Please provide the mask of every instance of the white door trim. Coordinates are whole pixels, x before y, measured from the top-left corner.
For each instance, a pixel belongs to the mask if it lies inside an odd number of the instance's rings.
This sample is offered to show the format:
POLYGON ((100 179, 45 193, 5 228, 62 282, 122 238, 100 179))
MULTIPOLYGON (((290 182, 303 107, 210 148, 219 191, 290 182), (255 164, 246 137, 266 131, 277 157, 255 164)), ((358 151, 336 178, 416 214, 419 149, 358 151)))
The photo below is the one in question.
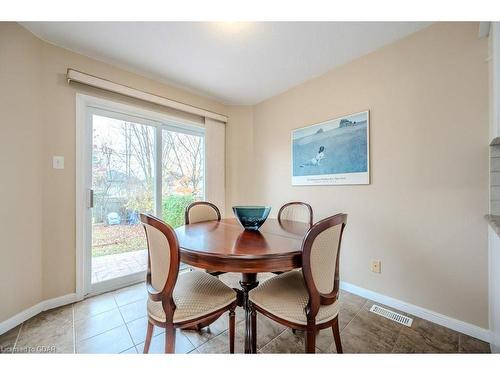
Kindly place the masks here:
MULTIPOLYGON (((76 171, 75 175, 76 181, 76 245, 76 273, 76 295, 78 300, 82 300, 85 296, 97 292, 91 290, 91 280, 90 275, 91 259, 84 254, 90 246, 90 210, 88 210, 89 198, 89 192, 91 188, 91 167, 87 162, 90 158, 92 139, 90 123, 91 119, 89 108, 107 111, 140 118, 148 125, 155 126, 158 130, 156 134, 161 134, 161 129, 165 129, 190 134, 205 134, 204 125, 199 123, 191 122, 161 113, 105 99, 77 93, 76 98, 76 171)), ((107 289, 116 289, 144 279, 144 274, 138 274, 130 275, 119 281, 111 280, 101 283, 107 289)), ((156 143, 155 157, 157 158, 161 151, 156 143)), ((161 188, 161 182, 157 183, 157 188, 161 188)), ((156 160, 157 166, 160 162, 156 160)))
POLYGON ((76 297, 79 301, 84 298, 86 279, 85 275, 87 267, 85 264, 85 256, 87 225, 87 221, 86 217, 88 214, 86 207, 88 202, 87 193, 88 185, 86 181, 85 161, 87 156, 86 125, 86 114, 87 96, 76 93, 76 100, 76 162, 75 168, 76 186, 75 204, 76 212, 76 262, 75 267, 76 293, 76 297))

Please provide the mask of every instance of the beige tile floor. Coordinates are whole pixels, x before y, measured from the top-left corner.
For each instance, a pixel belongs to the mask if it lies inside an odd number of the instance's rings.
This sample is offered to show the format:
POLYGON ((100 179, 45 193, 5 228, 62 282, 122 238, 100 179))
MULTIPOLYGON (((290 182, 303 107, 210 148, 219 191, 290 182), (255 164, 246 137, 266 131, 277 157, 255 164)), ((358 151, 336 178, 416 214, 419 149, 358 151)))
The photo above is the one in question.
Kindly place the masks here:
MULTIPOLYGON (((73 304, 41 313, 8 332, 0 336, 0 351, 6 353, 15 352, 100 353, 142 353, 147 323, 145 306, 147 294, 143 283, 108 293, 73 304)), ((489 344, 435 324, 415 317, 411 329, 369 312, 373 301, 342 291, 340 298, 340 317, 341 338, 345 353, 489 353, 489 344)), ((176 353, 228 353, 228 319, 225 315, 201 332, 178 331, 176 337, 176 353)), ((259 353, 304 353, 304 335, 300 332, 294 333, 289 329, 259 315, 257 345, 259 353)), ((316 338, 317 353, 336 353, 331 330, 322 330, 316 338)), ((238 308, 235 350, 241 353, 243 349, 244 331, 243 310, 238 308)), ((165 334, 161 329, 156 328, 149 353, 163 353, 165 334)), ((219 277, 229 284, 236 286, 239 276, 235 274, 226 274, 219 277)), ((262 275, 260 280, 270 276, 262 275)))

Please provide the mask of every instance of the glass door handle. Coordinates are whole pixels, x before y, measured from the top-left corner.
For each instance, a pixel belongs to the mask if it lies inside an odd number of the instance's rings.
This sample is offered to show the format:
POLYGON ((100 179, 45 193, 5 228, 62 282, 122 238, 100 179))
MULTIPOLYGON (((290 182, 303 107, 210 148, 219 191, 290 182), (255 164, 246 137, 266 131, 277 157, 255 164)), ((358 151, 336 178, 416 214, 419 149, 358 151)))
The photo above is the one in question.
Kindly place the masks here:
POLYGON ((93 189, 89 189, 88 192, 88 208, 93 208, 94 206, 94 191, 93 189))

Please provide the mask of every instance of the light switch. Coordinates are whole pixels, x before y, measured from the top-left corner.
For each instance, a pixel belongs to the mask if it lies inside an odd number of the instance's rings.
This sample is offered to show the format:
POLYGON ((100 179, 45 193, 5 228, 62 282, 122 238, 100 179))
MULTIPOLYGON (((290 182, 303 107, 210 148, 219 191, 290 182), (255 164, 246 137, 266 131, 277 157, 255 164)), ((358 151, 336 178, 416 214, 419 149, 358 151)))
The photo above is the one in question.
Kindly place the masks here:
POLYGON ((64 169, 64 157, 62 156, 53 156, 53 169, 64 169))

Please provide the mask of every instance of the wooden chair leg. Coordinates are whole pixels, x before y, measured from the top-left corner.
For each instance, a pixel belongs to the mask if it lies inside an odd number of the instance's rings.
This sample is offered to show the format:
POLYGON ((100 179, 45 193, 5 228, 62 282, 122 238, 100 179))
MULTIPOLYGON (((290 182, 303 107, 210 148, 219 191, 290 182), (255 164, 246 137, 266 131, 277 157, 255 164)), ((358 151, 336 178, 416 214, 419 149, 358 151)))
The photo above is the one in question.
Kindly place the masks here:
POLYGON ((316 330, 316 329, 315 325, 312 326, 308 326, 306 330, 306 338, 305 343, 306 341, 306 353, 315 353, 316 330))
POLYGON ((339 327, 338 316, 333 320, 332 325, 332 327, 333 335, 337 352, 338 353, 340 354, 344 352, 343 351, 341 343, 340 332, 339 327))
POLYGON ((175 353, 175 342, 176 330, 173 325, 171 326, 167 326, 166 330, 165 345, 165 353, 175 353))
POLYGON ((257 335, 257 321, 256 316, 257 314, 255 308, 252 307, 251 312, 251 319, 252 339, 252 353, 257 353, 256 347, 257 335))
POLYGON ((234 308, 230 310, 229 315, 229 350, 232 355, 234 352, 235 329, 235 313, 234 308))
POLYGON ((146 338, 144 345, 143 353, 146 354, 150 351, 149 350, 153 333, 154 327, 154 325, 150 322, 148 321, 147 331, 146 338))

